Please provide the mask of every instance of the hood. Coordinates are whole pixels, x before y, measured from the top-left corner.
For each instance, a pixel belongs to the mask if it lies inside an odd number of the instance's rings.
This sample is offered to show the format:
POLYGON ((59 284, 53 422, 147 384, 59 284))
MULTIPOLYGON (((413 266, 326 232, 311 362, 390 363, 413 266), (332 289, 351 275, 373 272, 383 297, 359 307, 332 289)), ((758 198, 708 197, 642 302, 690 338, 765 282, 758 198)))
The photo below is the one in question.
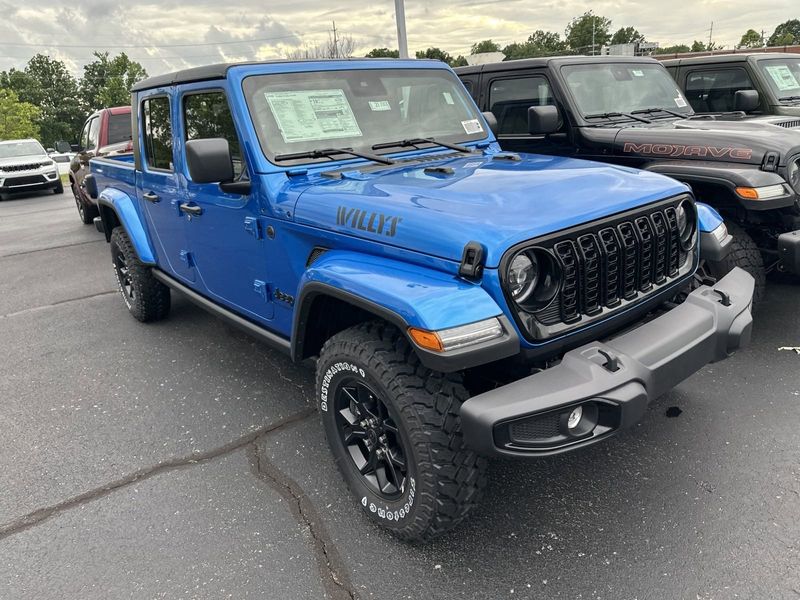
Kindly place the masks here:
POLYGON ((559 157, 524 155, 516 162, 481 155, 458 157, 406 166, 394 166, 369 172, 347 171, 340 180, 317 176, 299 197, 295 207, 295 220, 300 223, 329 229, 345 235, 366 238, 376 242, 460 262, 465 244, 475 240, 485 246, 487 267, 497 267, 503 253, 514 244, 617 213, 687 191, 686 186, 664 176, 622 167, 559 157))
POLYGON ((800 151, 800 133, 796 130, 776 125, 779 119, 748 118, 732 120, 708 119, 686 119, 633 126, 619 129, 614 139, 614 153, 619 156, 631 156, 729 162, 761 165, 766 152, 778 152, 780 156, 780 165, 785 166, 788 157, 800 151))
POLYGON ((39 163, 43 164, 52 162, 52 160, 47 154, 36 154, 34 155, 26 155, 7 158, 0 158, 0 169, 4 166, 8 166, 23 165, 39 163))

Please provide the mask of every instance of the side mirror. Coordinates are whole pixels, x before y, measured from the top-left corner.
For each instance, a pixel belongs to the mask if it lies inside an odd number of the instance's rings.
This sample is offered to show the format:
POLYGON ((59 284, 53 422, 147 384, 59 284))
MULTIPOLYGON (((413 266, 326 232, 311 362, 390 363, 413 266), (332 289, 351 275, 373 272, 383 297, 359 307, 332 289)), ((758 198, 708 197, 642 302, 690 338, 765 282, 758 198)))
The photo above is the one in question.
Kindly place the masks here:
POLYGON ((497 128, 498 124, 495 115, 490 111, 483 111, 482 114, 492 132, 497 135, 497 128))
POLYGON ((211 138, 209 139, 200 139, 187 141, 185 145, 187 164, 191 179, 197 183, 222 183, 234 181, 234 170, 228 140, 221 138, 211 138))
POLYGON ((66 154, 71 152, 72 148, 71 144, 66 141, 57 141, 55 144, 55 150, 60 153, 66 154))
POLYGON ((557 132, 560 128, 561 122, 560 115, 557 107, 552 105, 544 106, 532 106, 528 108, 528 130, 531 135, 546 135, 557 132))
POLYGON ((759 107, 760 101, 758 90, 739 90, 735 92, 734 99, 734 111, 750 112, 755 110, 759 107))
POLYGON ((70 151, 76 153, 78 153, 82 151, 82 147, 78 144, 70 144, 70 151))
POLYGON ((53 148, 50 147, 46 149, 47 154, 52 154, 56 152, 57 151, 53 148))

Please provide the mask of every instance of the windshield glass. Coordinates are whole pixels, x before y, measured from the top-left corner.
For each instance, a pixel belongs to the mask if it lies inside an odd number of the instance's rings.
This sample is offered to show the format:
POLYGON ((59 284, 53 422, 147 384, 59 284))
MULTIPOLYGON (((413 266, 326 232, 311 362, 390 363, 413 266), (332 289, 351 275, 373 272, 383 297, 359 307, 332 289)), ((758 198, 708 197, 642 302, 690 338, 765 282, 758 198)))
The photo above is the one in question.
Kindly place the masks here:
POLYGON ((46 154, 43 147, 38 142, 32 141, 21 141, 19 142, 8 142, 0 143, 0 158, 9 158, 33 155, 44 155, 46 154))
MULTIPOLYGON (((375 144, 418 138, 434 138, 438 141, 456 143, 482 139, 487 136, 474 104, 457 78, 448 71, 427 69, 377 69, 371 70, 330 71, 265 75, 248 77, 244 82, 245 95, 262 148, 271 161, 277 156, 330 148, 348 148, 362 152, 382 154, 402 151, 400 146, 372 151, 375 144)), ((283 165, 310 162, 328 162, 330 158, 299 158, 279 163, 283 165)), ((336 160, 350 157, 335 155, 336 160)))
POLYGON ((758 61, 758 66, 772 90, 777 98, 787 98, 796 96, 800 96, 800 56, 796 59, 774 59, 758 61))
POLYGON ((583 116, 623 112, 630 113, 634 111, 655 108, 660 108, 688 115, 692 114, 691 108, 674 81, 662 65, 654 64, 631 63, 607 64, 593 63, 581 65, 568 65, 562 67, 562 73, 579 109, 583 116))

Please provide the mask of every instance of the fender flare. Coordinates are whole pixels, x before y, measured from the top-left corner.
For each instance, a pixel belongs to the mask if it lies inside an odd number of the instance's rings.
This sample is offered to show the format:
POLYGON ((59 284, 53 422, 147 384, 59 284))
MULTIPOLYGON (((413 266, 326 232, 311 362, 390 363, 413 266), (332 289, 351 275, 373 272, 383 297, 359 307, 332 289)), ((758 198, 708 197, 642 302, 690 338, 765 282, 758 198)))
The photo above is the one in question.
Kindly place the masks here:
POLYGON ((155 253, 144 226, 135 202, 128 194, 113 188, 106 188, 100 195, 97 201, 107 241, 110 241, 111 230, 114 224, 109 222, 108 210, 112 213, 120 225, 124 228, 130 239, 140 261, 145 264, 156 265, 155 253))
POLYGON ((309 318, 314 301, 318 296, 329 296, 343 301, 391 323, 406 335, 408 327, 416 327, 430 331, 446 329, 495 317, 500 320, 505 331, 504 336, 488 343, 445 353, 436 353, 425 350, 412 343, 421 361, 430 368, 444 372, 450 372, 495 361, 518 353, 520 345, 518 335, 498 304, 482 287, 442 272, 387 258, 347 251, 327 251, 308 268, 299 281, 292 336, 292 358, 298 361, 308 356, 304 346, 309 318))

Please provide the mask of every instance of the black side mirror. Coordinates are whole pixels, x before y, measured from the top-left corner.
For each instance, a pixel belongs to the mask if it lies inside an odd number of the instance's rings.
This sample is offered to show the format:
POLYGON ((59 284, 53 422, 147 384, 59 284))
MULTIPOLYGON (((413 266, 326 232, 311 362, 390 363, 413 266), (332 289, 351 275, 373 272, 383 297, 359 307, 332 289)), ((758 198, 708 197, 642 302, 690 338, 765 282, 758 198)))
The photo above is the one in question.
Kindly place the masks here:
POLYGON ((544 106, 532 106, 528 108, 528 130, 531 135, 546 135, 557 132, 560 128, 561 122, 560 115, 557 107, 552 105, 544 106))
POLYGON ((735 92, 734 99, 734 110, 739 111, 748 112, 758 109, 760 102, 759 93, 755 90, 739 90, 735 92))
POLYGON ((498 124, 495 115, 490 111, 483 111, 482 114, 492 132, 497 135, 497 128, 498 124))
POLYGON ((55 150, 59 153, 70 153, 71 149, 71 144, 64 140, 55 142, 55 150))
POLYGON ((187 141, 185 146, 188 169, 191 179, 197 183, 218 183, 229 182, 234 179, 234 170, 228 140, 221 138, 211 138, 209 139, 200 139, 187 141))
POLYGON ((82 147, 78 144, 70 144, 70 151, 73 152, 77 153, 82 152, 82 147))

